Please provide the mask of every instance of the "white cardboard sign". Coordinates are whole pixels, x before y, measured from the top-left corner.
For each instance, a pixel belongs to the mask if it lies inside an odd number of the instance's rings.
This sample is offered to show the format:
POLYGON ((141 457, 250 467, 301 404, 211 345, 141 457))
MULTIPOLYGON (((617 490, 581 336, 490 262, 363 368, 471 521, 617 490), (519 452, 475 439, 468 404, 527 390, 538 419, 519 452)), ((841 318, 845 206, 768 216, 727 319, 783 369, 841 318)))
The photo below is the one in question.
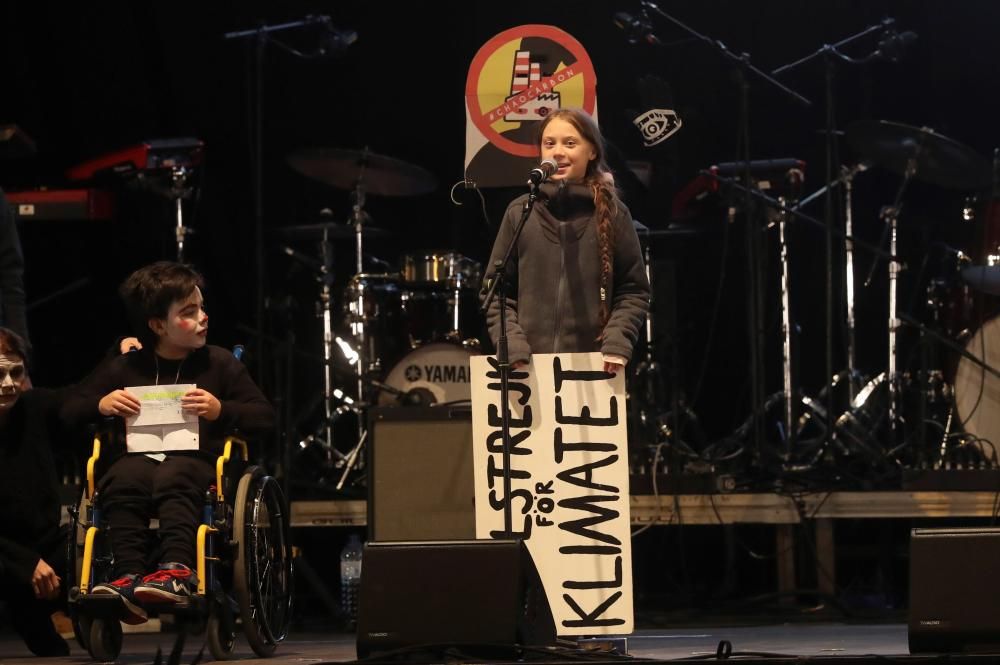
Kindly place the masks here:
POLYGON ((528 368, 510 373, 511 492, 512 532, 505 532, 503 463, 499 374, 494 356, 471 357, 477 538, 519 538, 525 541, 541 577, 559 635, 625 634, 634 631, 624 373, 611 377, 604 372, 600 353, 534 354, 528 368))

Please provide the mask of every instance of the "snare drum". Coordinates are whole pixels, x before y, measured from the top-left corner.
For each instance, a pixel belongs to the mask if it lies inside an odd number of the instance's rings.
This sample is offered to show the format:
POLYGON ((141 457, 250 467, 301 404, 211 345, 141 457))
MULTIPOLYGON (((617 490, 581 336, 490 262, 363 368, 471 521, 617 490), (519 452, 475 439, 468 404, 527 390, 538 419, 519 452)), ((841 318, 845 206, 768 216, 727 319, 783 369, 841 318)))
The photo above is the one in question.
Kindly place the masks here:
POLYGON ((432 404, 443 404, 471 400, 470 351, 457 344, 435 343, 418 348, 408 354, 392 368, 384 382, 390 388, 381 390, 378 400, 379 405, 409 405, 426 406, 432 404))
POLYGON ((405 255, 403 259, 402 278, 406 284, 439 287, 448 289, 463 288, 478 288, 480 277, 480 264, 456 252, 440 251, 405 255))

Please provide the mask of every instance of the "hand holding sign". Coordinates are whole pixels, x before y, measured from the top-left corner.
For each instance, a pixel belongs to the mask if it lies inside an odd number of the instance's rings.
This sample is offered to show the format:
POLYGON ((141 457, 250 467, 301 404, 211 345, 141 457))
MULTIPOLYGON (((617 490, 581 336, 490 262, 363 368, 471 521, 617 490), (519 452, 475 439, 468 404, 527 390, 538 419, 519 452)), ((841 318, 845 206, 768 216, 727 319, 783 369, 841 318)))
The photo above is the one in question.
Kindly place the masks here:
POLYGON ((215 421, 221 415, 221 404, 217 398, 211 393, 203 389, 196 388, 182 395, 181 402, 182 410, 188 413, 193 413, 210 421, 215 421))

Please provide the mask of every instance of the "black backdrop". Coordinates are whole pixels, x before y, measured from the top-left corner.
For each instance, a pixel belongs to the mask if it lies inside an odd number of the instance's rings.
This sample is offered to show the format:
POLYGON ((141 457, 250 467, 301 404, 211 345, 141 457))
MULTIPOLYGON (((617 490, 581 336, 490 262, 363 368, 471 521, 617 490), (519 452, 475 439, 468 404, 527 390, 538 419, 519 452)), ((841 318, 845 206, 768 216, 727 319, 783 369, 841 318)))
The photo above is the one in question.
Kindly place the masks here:
MULTIPOLYGON (((6 3, 0 11, 0 50, 4 84, 0 99, 0 122, 17 122, 38 142, 36 158, 0 165, 0 184, 6 189, 63 185, 66 167, 148 138, 195 136, 208 148, 188 257, 208 275, 214 343, 247 342, 252 354, 272 352, 239 325, 253 326, 256 309, 250 123, 254 84, 250 44, 223 40, 224 32, 328 13, 336 26, 357 30, 358 40, 339 57, 301 60, 272 45, 266 48, 262 85, 266 295, 293 303, 292 312, 269 315, 264 327, 278 338, 293 330, 301 350, 319 352, 320 323, 314 316, 317 287, 309 269, 276 250, 280 242, 314 255, 313 241, 278 235, 281 226, 319 221, 325 207, 338 222, 349 215, 348 193, 305 179, 286 166, 284 155, 303 146, 363 147, 425 167, 439 179, 436 192, 413 198, 369 197, 372 221, 396 236, 370 244, 367 251, 392 263, 417 248, 449 248, 484 261, 501 211, 516 191, 484 190, 488 223, 474 191, 457 188, 458 207, 449 200, 449 188, 462 178, 464 143, 463 89, 468 66, 479 46, 503 29, 525 23, 556 24, 580 40, 596 65, 600 120, 606 136, 621 157, 652 162, 655 187, 628 191, 634 214, 654 229, 667 226, 672 196, 703 167, 737 157, 737 96, 730 69, 715 53, 662 20, 653 21, 664 46, 630 45, 611 19, 616 11, 636 12, 637 2, 473 3, 296 2, 279 3, 6 3), (685 127, 662 147, 644 149, 629 112, 642 110, 636 80, 653 73, 668 83, 685 127)), ((676 17, 770 70, 890 16, 920 36, 900 62, 837 69, 836 115, 841 128, 861 119, 885 119, 933 128, 987 156, 1000 144, 997 81, 999 7, 988 1, 679 1, 662 5, 676 17)), ((58 385, 81 377, 126 325, 113 290, 129 271, 152 259, 173 256, 168 206, 149 195, 121 194, 118 217, 110 223, 29 222, 22 224, 37 382, 58 385), (53 298, 46 297, 74 283, 80 288, 53 298)), ((707 213, 693 220, 705 232, 656 242, 656 268, 676 268, 681 385, 689 395, 701 384, 696 409, 716 435, 727 431, 746 415, 745 273, 740 235, 730 235, 730 256, 722 256, 721 216, 707 213), (719 323, 708 344, 711 307, 724 268, 719 323)), ((823 71, 818 60, 781 79, 815 103, 805 110, 762 82, 752 82, 751 149, 754 158, 794 156, 808 161, 807 192, 823 182, 823 71)), ((978 253, 977 228, 960 220, 966 193, 919 183, 912 188, 901 223, 902 244, 914 269, 931 256, 927 275, 937 270, 936 242, 944 241, 978 253)), ((812 393, 824 383, 824 234, 800 225, 792 242, 802 384, 812 393)), ((874 373, 884 366, 885 267, 860 297, 859 343, 863 369, 874 373)), ((875 168, 858 180, 855 224, 861 237, 879 238, 878 207, 891 201, 899 178, 875 168)), ((298 365, 295 400, 306 399, 320 387, 315 364, 305 359, 298 365)), ((913 311, 921 310, 922 277, 912 270, 902 302, 913 311)), ((353 271, 349 247, 337 247, 338 290, 353 271)), ((781 386, 777 354, 767 357, 768 391, 781 386)), ((774 307, 768 314, 773 355, 779 350, 774 307)), ((843 362, 841 323, 836 323, 837 365, 843 362)), ((300 48, 312 48, 311 35, 286 38, 300 48)), ((862 56, 875 46, 872 38, 848 50, 862 56)), ((261 379, 272 394, 278 389, 266 366, 261 379)), ((840 141, 842 162, 857 157, 840 141)), ((862 255, 859 272, 871 261, 862 255)))

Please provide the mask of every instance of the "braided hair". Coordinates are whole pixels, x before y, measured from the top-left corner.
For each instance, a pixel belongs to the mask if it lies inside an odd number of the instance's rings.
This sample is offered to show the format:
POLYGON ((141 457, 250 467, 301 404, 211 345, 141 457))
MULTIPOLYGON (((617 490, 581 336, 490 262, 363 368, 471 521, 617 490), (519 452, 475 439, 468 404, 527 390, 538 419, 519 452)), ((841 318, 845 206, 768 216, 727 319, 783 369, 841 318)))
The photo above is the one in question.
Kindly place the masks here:
POLYGON ((539 146, 546 128, 552 120, 558 118, 570 123, 593 148, 596 156, 588 163, 583 183, 592 189, 597 219, 597 231, 600 260, 600 327, 602 331, 608 320, 610 313, 609 303, 610 289, 613 273, 613 256, 614 242, 612 222, 619 210, 619 198, 612 173, 606 162, 604 141, 597 123, 590 115, 580 109, 562 108, 551 113, 539 124, 538 135, 539 146))

